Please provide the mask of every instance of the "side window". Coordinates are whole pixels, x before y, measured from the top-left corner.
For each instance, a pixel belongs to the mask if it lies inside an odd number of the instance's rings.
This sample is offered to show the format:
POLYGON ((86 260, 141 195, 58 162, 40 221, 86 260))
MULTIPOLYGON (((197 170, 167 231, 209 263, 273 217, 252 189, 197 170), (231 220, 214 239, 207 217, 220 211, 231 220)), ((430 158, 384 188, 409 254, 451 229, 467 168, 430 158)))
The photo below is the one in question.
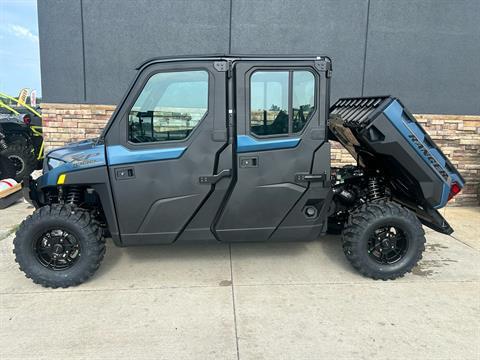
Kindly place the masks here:
POLYGON ((204 71, 183 71, 181 72, 173 72, 157 73, 150 78, 129 113, 128 126, 128 137, 130 142, 138 143, 181 140, 186 139, 206 114, 208 107, 208 73, 204 71))
POLYGON ((250 120, 251 132, 260 136, 265 135, 288 134, 288 93, 289 71, 257 71, 251 77, 251 116, 250 120))
POLYGON ((250 79, 250 132, 258 136, 278 135, 298 133, 304 128, 315 108, 315 79, 313 74, 308 71, 258 71, 253 73, 250 79))
POLYGON ((295 133, 300 132, 304 127, 309 119, 315 108, 315 80, 313 74, 308 71, 294 71, 293 74, 292 109, 293 115, 292 132, 295 133))

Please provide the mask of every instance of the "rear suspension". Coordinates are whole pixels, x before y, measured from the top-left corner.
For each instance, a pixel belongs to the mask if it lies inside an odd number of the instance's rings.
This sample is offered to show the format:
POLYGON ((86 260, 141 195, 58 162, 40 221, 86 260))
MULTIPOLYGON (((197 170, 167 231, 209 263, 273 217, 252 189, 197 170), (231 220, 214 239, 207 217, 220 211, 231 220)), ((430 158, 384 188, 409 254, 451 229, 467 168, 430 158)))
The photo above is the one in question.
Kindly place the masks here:
POLYGON ((371 177, 368 179, 367 188, 367 198, 369 201, 373 201, 381 199, 386 197, 386 189, 383 181, 384 180, 377 177, 371 177))

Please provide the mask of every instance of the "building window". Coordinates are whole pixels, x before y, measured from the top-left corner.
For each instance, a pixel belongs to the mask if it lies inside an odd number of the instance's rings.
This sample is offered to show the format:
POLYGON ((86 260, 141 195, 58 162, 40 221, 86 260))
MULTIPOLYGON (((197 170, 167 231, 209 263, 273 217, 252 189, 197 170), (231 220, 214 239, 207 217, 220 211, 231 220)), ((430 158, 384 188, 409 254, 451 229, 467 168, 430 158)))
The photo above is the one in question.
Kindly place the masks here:
POLYGON ((253 73, 250 79, 250 131, 257 136, 283 135, 297 133, 303 130, 315 108, 315 79, 313 74, 308 71, 258 71, 253 73))
POLYGON ((176 141, 186 139, 200 122, 208 110, 208 73, 204 71, 183 71, 181 72, 173 72, 157 73, 150 78, 137 99, 129 114, 128 124, 129 128, 128 135, 130 143, 143 143, 163 141, 176 141))

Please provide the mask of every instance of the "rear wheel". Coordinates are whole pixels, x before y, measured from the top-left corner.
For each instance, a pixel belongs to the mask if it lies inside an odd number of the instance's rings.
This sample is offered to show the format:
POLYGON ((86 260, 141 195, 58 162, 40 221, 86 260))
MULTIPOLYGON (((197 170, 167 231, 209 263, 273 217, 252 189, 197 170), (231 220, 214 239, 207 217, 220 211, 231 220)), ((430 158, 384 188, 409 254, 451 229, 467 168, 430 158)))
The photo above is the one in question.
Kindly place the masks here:
POLYGON ((387 201, 381 201, 365 204, 351 214, 342 235, 344 253, 355 269, 364 275, 372 278, 386 280, 401 277, 412 269, 422 257, 425 246, 425 237, 421 223, 413 213, 405 208, 395 203, 387 201))
POLYGON ((91 277, 99 267, 105 253, 105 243, 102 230, 97 222, 88 211, 69 205, 54 205, 43 207, 37 210, 20 225, 14 240, 14 253, 21 270, 36 283, 46 287, 67 287, 81 284, 91 277))
POLYGON ((37 163, 33 149, 31 146, 26 146, 21 142, 17 141, 9 144, 7 148, 1 154, 9 159, 15 169, 15 174, 14 179, 19 182, 23 180, 26 176, 27 177, 36 169, 37 163))

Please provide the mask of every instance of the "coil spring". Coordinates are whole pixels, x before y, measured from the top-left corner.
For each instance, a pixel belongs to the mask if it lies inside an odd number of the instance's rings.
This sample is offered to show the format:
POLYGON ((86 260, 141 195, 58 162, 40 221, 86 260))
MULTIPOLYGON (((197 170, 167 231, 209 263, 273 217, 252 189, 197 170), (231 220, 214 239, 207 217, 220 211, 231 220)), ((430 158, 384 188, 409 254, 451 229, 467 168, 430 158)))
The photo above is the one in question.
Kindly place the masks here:
POLYGON ((6 141, 4 139, 0 139, 0 151, 2 151, 6 150, 8 146, 7 145, 6 141))
POLYGON ((66 202, 67 204, 78 205, 80 201, 81 197, 81 192, 79 188, 75 187, 71 187, 68 192, 66 198, 66 202))
POLYGON ((48 204, 52 204, 58 202, 58 196, 55 194, 51 192, 47 192, 45 196, 46 203, 48 204))
POLYGON ((383 198, 385 195, 385 190, 381 182, 378 178, 373 177, 368 179, 368 198, 371 202, 372 201, 383 198))

